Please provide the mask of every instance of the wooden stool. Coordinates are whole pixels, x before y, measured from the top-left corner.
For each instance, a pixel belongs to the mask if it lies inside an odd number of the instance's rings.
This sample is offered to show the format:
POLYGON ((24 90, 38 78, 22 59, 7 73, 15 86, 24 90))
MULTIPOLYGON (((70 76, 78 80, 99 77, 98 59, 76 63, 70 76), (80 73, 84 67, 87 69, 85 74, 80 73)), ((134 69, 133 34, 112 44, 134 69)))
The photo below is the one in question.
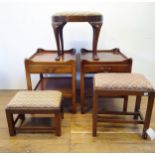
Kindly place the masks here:
POLYGON ((155 93, 154 89, 144 76, 139 74, 123 73, 100 73, 95 75, 93 83, 93 132, 93 136, 96 136, 97 132, 97 122, 103 122, 124 123, 144 124, 143 130, 142 137, 146 139, 147 137, 146 130, 149 128, 150 122, 153 106, 154 101, 155 93), (134 116, 134 120, 122 120, 112 119, 98 115, 98 98, 101 97, 121 96, 121 95, 125 96, 131 95, 135 95, 136 97, 136 101, 135 108, 134 112, 113 111, 104 111, 99 114, 125 115, 132 115, 134 116), (140 111, 141 96, 148 96, 148 100, 145 117, 144 119, 140 111))
POLYGON ((61 103, 62 97, 62 93, 58 91, 19 91, 6 107, 6 114, 8 125, 10 136, 14 136, 16 133, 17 132, 30 132, 34 133, 39 132, 52 132, 53 130, 55 131, 57 136, 60 136, 61 134, 61 117, 63 117, 63 112, 61 103), (23 124, 22 122, 20 127, 15 126, 17 125, 16 124, 20 118, 24 123, 25 115, 26 114, 52 114, 52 112, 55 116, 55 127, 25 127, 21 125, 23 124), (18 114, 15 120, 14 118, 14 114, 18 114))
POLYGON ((58 55, 56 59, 56 60, 60 60, 63 55, 64 51, 63 36, 63 28, 67 22, 87 22, 92 26, 93 32, 93 59, 95 60, 99 60, 99 58, 97 54, 97 44, 101 27, 102 25, 102 14, 101 14, 97 12, 59 12, 61 13, 57 13, 52 16, 52 25, 53 27, 56 40, 57 47, 58 51, 58 55))

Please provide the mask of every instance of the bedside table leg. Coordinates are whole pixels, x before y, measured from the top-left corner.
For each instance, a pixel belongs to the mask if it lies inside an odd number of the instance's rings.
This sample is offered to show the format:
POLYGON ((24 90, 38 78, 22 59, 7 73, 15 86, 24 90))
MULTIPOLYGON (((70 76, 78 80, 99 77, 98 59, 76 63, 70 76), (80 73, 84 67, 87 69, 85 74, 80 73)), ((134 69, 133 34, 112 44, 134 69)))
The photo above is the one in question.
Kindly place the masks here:
POLYGON ((72 69, 72 104, 71 109, 72 113, 76 113, 76 65, 75 64, 71 65, 73 66, 72 69))
POLYGON ((29 70, 29 64, 28 60, 25 60, 25 68, 26 74, 27 86, 28 90, 32 90, 32 86, 31 77, 29 70))
POLYGON ((85 92, 84 81, 84 74, 82 70, 82 66, 81 65, 80 79, 80 101, 81 109, 81 113, 84 114, 84 100, 85 94, 84 96, 85 92))

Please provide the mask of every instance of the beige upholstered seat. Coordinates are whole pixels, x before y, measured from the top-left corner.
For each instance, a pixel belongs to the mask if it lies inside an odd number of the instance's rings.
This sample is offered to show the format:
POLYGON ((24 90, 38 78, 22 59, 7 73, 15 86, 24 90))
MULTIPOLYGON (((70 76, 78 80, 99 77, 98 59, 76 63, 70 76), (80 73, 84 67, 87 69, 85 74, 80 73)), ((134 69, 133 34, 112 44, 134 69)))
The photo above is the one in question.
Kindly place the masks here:
POLYGON ((149 81, 142 75, 140 74, 122 73, 99 73, 95 75, 94 80, 94 88, 97 90, 119 90, 136 91, 149 91, 153 90, 153 88, 149 81))
POLYGON ((60 108, 61 101, 62 97, 62 93, 58 91, 50 90, 51 91, 46 90, 48 91, 21 91, 17 93, 7 106, 7 108, 60 108))
POLYGON ((87 11, 83 12, 59 12, 54 14, 53 16, 99 16, 97 15, 101 16, 101 13, 97 12, 92 12, 87 11))

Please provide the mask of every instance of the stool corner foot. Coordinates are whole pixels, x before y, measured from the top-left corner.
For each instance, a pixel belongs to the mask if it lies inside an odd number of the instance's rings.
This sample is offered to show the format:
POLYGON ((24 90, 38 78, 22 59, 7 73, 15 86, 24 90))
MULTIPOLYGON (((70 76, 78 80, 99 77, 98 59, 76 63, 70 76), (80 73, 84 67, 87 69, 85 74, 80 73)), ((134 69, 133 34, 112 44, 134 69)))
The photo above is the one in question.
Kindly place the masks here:
POLYGON ((95 133, 94 131, 92 134, 93 137, 96 137, 97 135, 96 131, 95 133))

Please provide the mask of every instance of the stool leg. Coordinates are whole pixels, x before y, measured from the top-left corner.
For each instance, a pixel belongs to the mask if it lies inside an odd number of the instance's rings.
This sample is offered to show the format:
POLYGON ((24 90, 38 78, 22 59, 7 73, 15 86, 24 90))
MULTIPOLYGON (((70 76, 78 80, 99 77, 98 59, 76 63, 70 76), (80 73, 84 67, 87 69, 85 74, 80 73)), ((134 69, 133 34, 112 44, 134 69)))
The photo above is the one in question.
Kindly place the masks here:
POLYGON ((60 37, 61 25, 64 23, 54 23, 52 24, 55 36, 58 53, 58 56, 56 58, 57 61, 59 61, 62 54, 61 51, 61 41, 60 37))
POLYGON ((8 126, 10 136, 14 136, 16 134, 15 130, 15 126, 13 116, 12 112, 11 114, 10 111, 6 110, 6 114, 8 126))
POLYGON ((61 113, 59 112, 55 114, 55 126, 56 132, 56 136, 61 136, 61 113))
POLYGON ((128 100, 128 96, 125 96, 124 99, 123 108, 123 112, 127 112, 128 100))
MULTIPOLYGON (((141 96, 136 96, 136 102, 134 112, 139 112, 140 108, 141 100, 141 96)), ((138 115, 136 115, 138 114, 134 115, 134 119, 138 119, 138 115)))
POLYGON ((144 125, 143 129, 142 138, 146 139, 147 137, 146 131, 149 127, 151 118, 152 112, 154 101, 155 94, 151 92, 151 93, 148 94, 148 100, 146 112, 145 117, 144 125))
POLYGON ((60 27, 60 31, 59 29, 60 33, 60 37, 61 47, 62 56, 64 56, 64 48, 63 35, 63 27, 65 26, 66 22, 64 22, 60 27))
POLYGON ((97 135, 97 111, 98 107, 97 109, 98 101, 98 97, 96 93, 95 92, 94 90, 93 99, 93 116, 92 114, 93 120, 93 136, 96 137, 97 135))
POLYGON ((102 24, 103 23, 95 22, 90 22, 91 27, 92 25, 93 31, 93 60, 99 60, 99 58, 97 54, 97 44, 99 36, 100 31, 102 24))

